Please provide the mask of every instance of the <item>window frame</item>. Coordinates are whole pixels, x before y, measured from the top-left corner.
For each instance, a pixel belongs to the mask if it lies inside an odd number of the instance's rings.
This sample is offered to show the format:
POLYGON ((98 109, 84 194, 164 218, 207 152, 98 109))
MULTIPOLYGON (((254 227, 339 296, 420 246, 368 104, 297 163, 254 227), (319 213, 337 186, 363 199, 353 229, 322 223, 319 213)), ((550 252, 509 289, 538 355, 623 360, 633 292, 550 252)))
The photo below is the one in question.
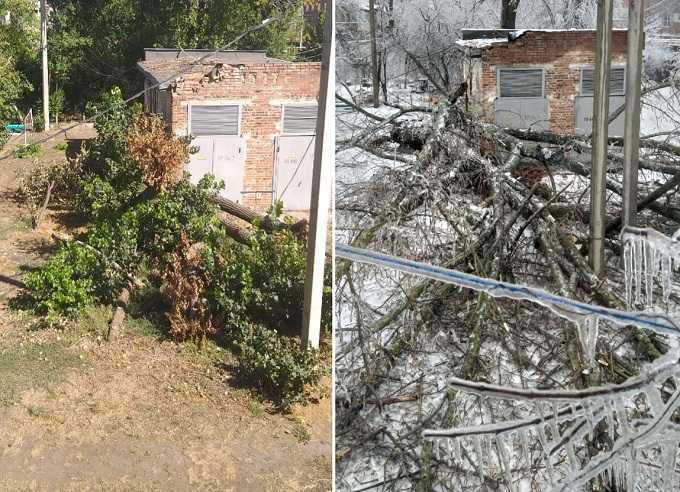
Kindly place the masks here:
POLYGON ((281 135, 316 135, 316 123, 312 134, 308 131, 298 132, 287 132, 285 128, 285 111, 287 106, 294 107, 302 107, 315 106, 317 111, 316 119, 318 124, 318 109, 319 105, 318 101, 296 101, 292 102, 281 102, 281 135))
MULTIPOLYGON (((594 89, 595 65, 588 65, 579 67, 579 96, 584 97, 594 97, 594 89), (583 76, 585 70, 592 70, 593 74, 593 94, 584 94, 583 85, 583 76)), ((626 93, 627 75, 628 77, 627 68, 625 64, 612 64, 610 67, 610 72, 614 70, 623 70, 624 75, 622 85, 623 89, 621 93, 611 93, 610 91, 609 97, 618 96, 624 96, 625 98, 626 93)), ((611 78, 610 81, 611 84, 611 78)))
POLYGON ((497 98, 512 99, 544 99, 546 96, 546 67, 525 67, 513 66, 511 67, 496 67, 496 84, 497 98), (541 71, 541 96, 503 96, 501 93, 501 72, 506 71, 528 71, 526 70, 537 71, 541 71))
POLYGON ((188 101, 188 114, 187 129, 188 135, 192 135, 195 137, 204 137, 227 136, 233 137, 236 136, 241 136, 243 111, 243 103, 240 101, 225 101, 221 100, 215 101, 202 101, 188 101), (192 131, 192 108, 195 106, 235 106, 238 108, 237 129, 236 134, 232 135, 225 134, 213 135, 194 135, 192 131))

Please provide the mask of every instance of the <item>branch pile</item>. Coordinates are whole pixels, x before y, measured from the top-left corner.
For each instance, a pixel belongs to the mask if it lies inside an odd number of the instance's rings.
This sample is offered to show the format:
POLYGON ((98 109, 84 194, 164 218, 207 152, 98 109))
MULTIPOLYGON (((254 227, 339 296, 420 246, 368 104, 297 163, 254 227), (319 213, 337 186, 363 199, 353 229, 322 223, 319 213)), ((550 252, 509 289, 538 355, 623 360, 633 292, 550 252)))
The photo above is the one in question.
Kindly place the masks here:
MULTIPOLYGON (((443 450, 422 437, 422 431, 526 419, 553 412, 530 403, 492 400, 444 384, 452 376, 470 381, 536 388, 582 389, 605 384, 618 384, 636 375, 642 362, 652 360, 667 350, 666 340, 638 329, 619 330, 603 325, 592 362, 582 351, 575 324, 526 303, 495 299, 484 294, 372 267, 340 262, 337 267, 336 294, 339 324, 336 336, 338 486, 350 490, 363 484, 460 490, 463 484, 495 490, 508 479, 508 470, 491 460, 491 454, 476 446, 489 446, 489 442, 471 440, 460 449, 443 450), (474 457, 489 456, 486 464, 474 457)), ((613 308, 626 309, 620 260, 620 215, 622 142, 613 139, 609 150, 607 251, 608 279, 596 278, 587 263, 590 157, 589 140, 549 133, 502 129, 450 105, 442 127, 389 117, 366 128, 352 119, 344 128, 356 126, 354 134, 340 141, 337 156, 338 196, 336 204, 338 236, 348 244, 496 279, 541 287, 563 296, 613 308)), ((680 217, 673 194, 680 180, 680 148, 643 139, 640 210, 643 221, 661 231, 676 227, 680 217)), ((512 463, 511 475, 538 489, 559 481, 565 470, 556 470, 533 447, 512 463)), ((605 426, 597 425, 581 435, 581 445, 572 452, 583 462, 614 445, 605 426)), ((611 488, 616 479, 597 475, 586 480, 611 488)), ((672 294, 669 301, 675 306, 678 298, 672 294)), ((573 414, 586 418, 582 408, 573 414)))

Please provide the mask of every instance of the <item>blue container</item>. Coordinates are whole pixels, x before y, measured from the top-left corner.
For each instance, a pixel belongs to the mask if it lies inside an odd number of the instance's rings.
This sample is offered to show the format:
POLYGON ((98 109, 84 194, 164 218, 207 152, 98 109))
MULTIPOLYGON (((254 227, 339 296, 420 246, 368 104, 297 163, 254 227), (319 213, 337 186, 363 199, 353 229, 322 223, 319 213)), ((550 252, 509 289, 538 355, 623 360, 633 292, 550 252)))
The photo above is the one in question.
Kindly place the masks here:
POLYGON ((6 130, 12 133, 21 133, 23 132, 25 128, 25 124, 6 124, 5 127, 6 130))

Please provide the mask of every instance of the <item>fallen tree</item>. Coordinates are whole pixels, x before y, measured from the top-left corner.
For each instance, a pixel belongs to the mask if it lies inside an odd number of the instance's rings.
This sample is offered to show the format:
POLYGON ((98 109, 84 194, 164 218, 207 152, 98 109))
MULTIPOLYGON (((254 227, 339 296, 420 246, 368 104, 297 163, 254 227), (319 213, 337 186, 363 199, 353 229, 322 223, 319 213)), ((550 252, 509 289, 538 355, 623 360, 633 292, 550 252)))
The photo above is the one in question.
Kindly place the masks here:
MULTIPOLYGON (((340 261, 337 267, 336 294, 339 324, 336 358, 337 384, 336 426, 339 488, 351 489, 361 482, 426 489, 470 487, 497 489, 511 476, 541 490, 564 475, 565 469, 552 469, 540 451, 546 440, 531 438, 538 451, 518 454, 508 469, 478 450, 512 445, 472 437, 453 451, 422 437, 425 429, 473 426, 470 435, 479 435, 475 425, 500 420, 539 418, 553 412, 526 404, 479 397, 441 383, 451 376, 467 380, 541 388, 584 388, 621 383, 637 374, 642 361, 654 361, 669 348, 664 338, 641 329, 618 330, 601 322, 594 356, 590 359, 580 342, 580 329, 573 323, 523 302, 513 302, 379 268, 340 261)), ((353 120, 357 132, 340 138, 337 158, 337 176, 350 176, 362 166, 359 180, 341 179, 336 204, 338 234, 347 244, 499 280, 542 287, 563 297, 619 309, 627 309, 621 259, 623 248, 618 239, 621 188, 621 141, 611 140, 607 186, 611 199, 608 204, 607 279, 599 279, 587 265, 588 223, 589 142, 586 138, 567 137, 549 132, 526 132, 500 128, 450 105, 443 128, 386 117, 363 125, 353 120), (361 159, 345 150, 352 145, 371 153, 361 159), (392 159, 396 147, 417 150, 415 159, 407 151, 392 159)), ((671 197, 680 182, 680 155, 669 145, 647 144, 656 151, 640 160, 642 172, 653 171, 661 182, 644 180, 638 207, 645 222, 660 230, 679 226, 680 216, 671 197)), ((620 436, 605 424, 591 425, 572 451, 585 466, 600 453, 612 450, 620 436)), ((590 476, 589 486, 609 491, 621 473, 590 476)), ((552 451, 562 464, 570 461, 558 441, 552 451)), ((660 309, 671 309, 679 300, 672 296, 660 309)), ((548 431, 552 443, 564 429, 548 431)))

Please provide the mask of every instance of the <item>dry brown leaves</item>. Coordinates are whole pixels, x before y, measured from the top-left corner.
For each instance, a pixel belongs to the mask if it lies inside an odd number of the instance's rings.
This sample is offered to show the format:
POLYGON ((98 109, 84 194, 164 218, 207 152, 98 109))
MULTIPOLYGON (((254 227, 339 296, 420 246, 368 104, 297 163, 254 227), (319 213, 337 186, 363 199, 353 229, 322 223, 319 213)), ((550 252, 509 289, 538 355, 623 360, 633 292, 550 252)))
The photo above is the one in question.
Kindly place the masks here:
POLYGON ((162 277, 164 281, 164 293, 171 306, 167 314, 170 325, 170 332, 173 337, 180 340, 189 339, 201 339, 215 330, 209 310, 201 303, 201 295, 204 289, 206 281, 199 267, 201 252, 203 245, 199 243, 192 245, 184 232, 182 233, 175 252, 172 256, 171 263, 164 271, 162 277))
POLYGON ((132 157, 137 161, 143 170, 146 183, 160 192, 179 182, 183 178, 184 167, 189 155, 188 146, 179 138, 167 132, 163 119, 159 116, 144 113, 137 116, 127 136, 127 140, 132 157))

